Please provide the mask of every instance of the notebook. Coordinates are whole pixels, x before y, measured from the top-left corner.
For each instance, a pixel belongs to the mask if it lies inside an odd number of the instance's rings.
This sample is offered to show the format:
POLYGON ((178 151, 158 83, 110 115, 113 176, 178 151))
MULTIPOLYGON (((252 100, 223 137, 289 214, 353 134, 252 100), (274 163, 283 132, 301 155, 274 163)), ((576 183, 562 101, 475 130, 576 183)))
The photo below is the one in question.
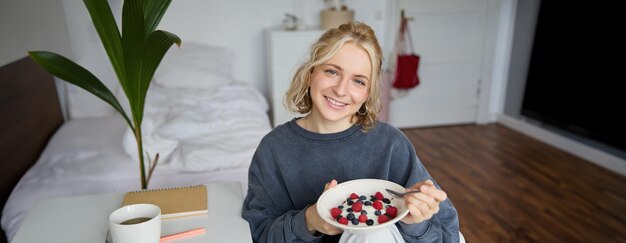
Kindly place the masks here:
POLYGON ((161 209, 162 219, 164 219, 204 214, 208 214, 207 193, 207 189, 205 185, 196 185, 194 186, 180 187, 153 189, 129 192, 125 194, 122 206, 141 203, 148 203, 158 205, 161 209))

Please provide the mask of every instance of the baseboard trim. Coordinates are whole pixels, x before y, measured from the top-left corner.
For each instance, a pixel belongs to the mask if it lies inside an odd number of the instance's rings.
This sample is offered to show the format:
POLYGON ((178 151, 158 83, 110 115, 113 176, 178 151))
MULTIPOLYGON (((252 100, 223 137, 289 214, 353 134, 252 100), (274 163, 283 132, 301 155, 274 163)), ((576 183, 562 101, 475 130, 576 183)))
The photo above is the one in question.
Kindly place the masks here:
POLYGON ((498 114, 497 120, 500 124, 556 147, 593 163, 622 175, 626 176, 626 160, 620 158, 582 143, 575 141, 563 136, 530 123, 502 114, 498 114))

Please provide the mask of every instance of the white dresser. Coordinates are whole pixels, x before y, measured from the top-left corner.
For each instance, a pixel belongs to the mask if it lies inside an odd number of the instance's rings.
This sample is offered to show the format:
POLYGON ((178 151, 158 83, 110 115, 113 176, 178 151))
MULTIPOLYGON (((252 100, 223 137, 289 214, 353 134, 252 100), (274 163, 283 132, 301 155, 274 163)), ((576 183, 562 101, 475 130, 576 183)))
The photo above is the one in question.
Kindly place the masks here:
POLYGON ((274 30, 270 30, 266 32, 268 48, 268 62, 269 86, 271 94, 270 101, 271 106, 272 122, 274 127, 284 123, 299 115, 287 111, 283 104, 285 93, 287 91, 296 68, 307 60, 310 47, 324 32, 320 30, 292 31, 274 30))

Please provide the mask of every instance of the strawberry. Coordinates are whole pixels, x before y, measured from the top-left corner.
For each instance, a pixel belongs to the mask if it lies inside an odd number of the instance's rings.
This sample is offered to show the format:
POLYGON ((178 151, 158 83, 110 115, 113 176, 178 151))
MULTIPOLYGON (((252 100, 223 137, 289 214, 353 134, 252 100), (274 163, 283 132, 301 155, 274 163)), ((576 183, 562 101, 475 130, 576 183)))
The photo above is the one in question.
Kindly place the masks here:
POLYGON ((342 217, 338 219, 338 223, 346 225, 348 224, 348 219, 344 217, 342 217))
POLYGON ((389 219, 386 215, 382 215, 378 217, 378 223, 381 224, 386 222, 390 220, 389 219))
POLYGON ((351 193, 349 198, 352 199, 357 199, 360 197, 355 193, 351 193))
POLYGON ((364 223, 368 220, 367 216, 365 215, 360 215, 358 219, 359 222, 364 223))
POLYGON ((388 213, 391 219, 395 218, 397 215, 398 209, 396 207, 392 206, 390 206, 390 207, 386 209, 386 213, 388 213))
POLYGON ((383 200, 384 198, 384 197, 381 192, 376 192, 374 196, 377 200, 383 200))
POLYGON ((381 201, 379 200, 377 200, 373 202, 373 207, 378 210, 381 210, 383 207, 383 205, 381 201))
POLYGON ((355 212, 359 212, 363 209, 362 208, 363 203, 359 201, 355 202, 352 206, 352 210, 355 212))
POLYGON ((342 211, 341 209, 337 208, 332 208, 331 211, 331 217, 333 218, 337 218, 337 216, 341 215, 342 211))

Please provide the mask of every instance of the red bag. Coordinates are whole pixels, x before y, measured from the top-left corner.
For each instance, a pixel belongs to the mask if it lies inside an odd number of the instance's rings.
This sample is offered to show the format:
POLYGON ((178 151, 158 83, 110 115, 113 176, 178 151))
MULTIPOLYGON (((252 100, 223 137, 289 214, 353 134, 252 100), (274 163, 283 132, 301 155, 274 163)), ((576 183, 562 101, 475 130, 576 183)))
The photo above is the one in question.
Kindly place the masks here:
POLYGON ((407 55, 399 55, 397 59, 397 65, 395 79, 393 83, 393 88, 403 89, 407 89, 412 88, 416 86, 421 82, 417 74, 420 59, 419 55, 409 54, 407 55))
POLYGON ((418 75, 418 69, 420 60, 420 56, 416 55, 413 49, 413 45, 410 33, 408 33, 408 19, 404 18, 401 20, 401 24, 399 36, 396 46, 398 53, 396 67, 395 78, 392 85, 394 88, 401 89, 409 89, 417 86, 420 82, 418 75), (402 46, 404 48, 404 40, 407 35, 411 52, 409 53, 399 53, 404 50, 399 50, 398 45, 402 46))

